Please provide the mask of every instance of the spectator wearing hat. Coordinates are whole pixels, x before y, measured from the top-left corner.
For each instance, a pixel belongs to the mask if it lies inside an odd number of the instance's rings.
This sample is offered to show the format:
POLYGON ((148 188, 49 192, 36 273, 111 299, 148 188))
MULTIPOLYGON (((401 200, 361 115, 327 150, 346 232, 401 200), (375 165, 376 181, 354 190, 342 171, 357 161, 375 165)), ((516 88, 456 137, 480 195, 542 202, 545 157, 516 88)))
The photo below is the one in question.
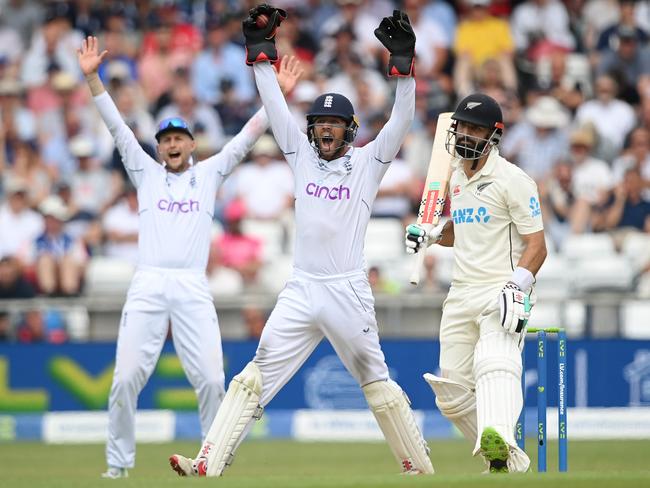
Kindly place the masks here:
POLYGON ((568 154, 569 142, 564 129, 570 123, 570 117, 567 111, 555 98, 543 96, 538 98, 526 112, 524 118, 507 131, 500 148, 501 152, 505 158, 520 166, 529 176, 536 180, 540 180, 548 175, 554 163, 568 154))
POLYGON ((466 0, 470 7, 466 15, 459 23, 453 48, 455 53, 454 78, 454 86, 460 98, 476 91, 479 73, 484 64, 491 61, 497 65, 500 72, 504 87, 512 92, 517 88, 517 79, 513 63, 514 51, 514 43, 508 22, 490 14, 488 9, 492 0, 466 0))
POLYGON ((48 295, 56 295, 73 296, 79 294, 81 287, 81 282, 87 257, 85 249, 81 242, 73 238, 64 230, 64 226, 69 218, 69 210, 58 196, 51 196, 40 205, 39 209, 45 221, 45 231, 35 240, 36 268, 36 276, 38 287, 41 293, 48 295))
POLYGON ((591 230, 590 223, 594 212, 606 203, 613 185, 613 175, 607 163, 592 156, 592 152, 595 146, 595 132, 592 125, 588 125, 572 130, 570 137, 570 148, 569 161, 573 165, 572 194, 575 199, 571 225, 571 230, 575 233, 580 233, 591 230))
POLYGON ((245 217, 247 212, 245 205, 241 200, 235 199, 224 210, 225 226, 225 232, 215 238, 212 244, 212 251, 222 265, 235 270, 240 274, 246 287, 251 287, 257 284, 258 273, 262 265, 263 243, 257 238, 244 234, 242 228, 242 221, 245 217))
POLYGON ((239 61, 245 57, 245 52, 242 47, 232 42, 230 33, 226 27, 227 20, 224 16, 210 18, 206 23, 206 44, 204 48, 198 55, 193 63, 191 68, 193 88, 199 101, 210 105, 217 105, 222 99, 222 82, 227 79, 231 81, 235 97, 240 102, 251 103, 255 98, 255 91, 252 78, 249 71, 240 69, 239 61))
MULTIPOLYGON (((11 179, 19 179, 25 182, 27 189, 27 195, 28 205, 33 208, 37 207, 50 193, 52 185, 52 179, 43 162, 39 152, 39 146, 36 140, 18 140, 13 149, 13 164, 4 170, 5 177, 11 179)), ((0 152, 2 149, 2 141, 0 136, 0 152)))
POLYGON ((647 36, 641 29, 627 25, 618 25, 614 39, 614 48, 608 48, 601 53, 600 60, 596 69, 596 75, 610 74, 619 82, 619 97, 631 104, 638 104, 640 95, 638 91, 637 86, 642 78, 647 77, 644 85, 650 87, 650 83, 646 80, 650 75, 650 50, 641 39, 647 36))
POLYGON ((18 258, 23 265, 33 265, 32 243, 44 230, 44 222, 41 215, 29 208, 27 196, 28 190, 26 182, 15 177, 11 178, 4 176, 3 181, 3 193, 6 199, 0 206, 0 257, 11 256, 18 258))
POLYGON ((95 157, 96 153, 95 144, 92 138, 82 134, 72 138, 69 143, 69 151, 76 160, 76 170, 69 180, 71 188, 72 198, 70 210, 74 216, 89 219, 93 219, 99 216, 116 198, 121 188, 117 188, 117 184, 111 180, 111 175, 100 165, 95 157))
POLYGON ((135 187, 128 182, 120 199, 107 210, 102 220, 102 229, 105 237, 104 246, 104 253, 107 257, 119 259, 132 264, 136 266, 138 258, 138 237, 139 225, 137 193, 135 187))
POLYGON ((265 134, 254 145, 251 152, 251 160, 246 164, 239 166, 233 176, 236 186, 235 195, 244 205, 246 212, 245 217, 255 219, 279 219, 285 211, 292 208, 294 199, 294 185, 293 174, 284 160, 280 159, 280 153, 276 143, 272 136, 265 134), (255 187, 255 191, 250 190, 255 187))
POLYGON ((601 74, 596 79, 595 86, 596 98, 584 102, 578 109, 576 113, 576 122, 581 125, 592 123, 596 129, 599 138, 602 142, 598 152, 603 159, 611 161, 615 155, 622 149, 625 137, 636 124, 636 116, 633 108, 625 101, 618 99, 619 86, 616 80, 609 74, 601 74))

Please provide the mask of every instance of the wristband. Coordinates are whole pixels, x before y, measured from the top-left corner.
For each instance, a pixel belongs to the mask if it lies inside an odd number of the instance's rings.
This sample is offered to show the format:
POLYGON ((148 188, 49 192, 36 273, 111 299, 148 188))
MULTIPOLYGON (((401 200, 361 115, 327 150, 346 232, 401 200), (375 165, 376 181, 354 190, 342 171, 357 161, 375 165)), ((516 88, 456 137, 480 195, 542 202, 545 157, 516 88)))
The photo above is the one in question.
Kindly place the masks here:
POLYGON ((534 276, 530 271, 525 268, 518 266, 514 271, 510 280, 514 283, 524 292, 528 292, 535 280, 534 276))

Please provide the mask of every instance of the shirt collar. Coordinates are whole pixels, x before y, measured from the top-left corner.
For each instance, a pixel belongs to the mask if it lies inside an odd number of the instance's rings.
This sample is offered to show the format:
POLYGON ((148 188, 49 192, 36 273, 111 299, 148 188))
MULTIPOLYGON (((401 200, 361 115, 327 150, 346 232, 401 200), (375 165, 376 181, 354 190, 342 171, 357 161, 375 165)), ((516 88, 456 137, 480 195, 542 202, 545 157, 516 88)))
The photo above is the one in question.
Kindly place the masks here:
POLYGON ((351 158, 355 147, 350 147, 348 151, 342 156, 336 159, 329 161, 325 160, 321 158, 318 159, 318 168, 323 171, 344 175, 350 174, 352 170, 351 158))

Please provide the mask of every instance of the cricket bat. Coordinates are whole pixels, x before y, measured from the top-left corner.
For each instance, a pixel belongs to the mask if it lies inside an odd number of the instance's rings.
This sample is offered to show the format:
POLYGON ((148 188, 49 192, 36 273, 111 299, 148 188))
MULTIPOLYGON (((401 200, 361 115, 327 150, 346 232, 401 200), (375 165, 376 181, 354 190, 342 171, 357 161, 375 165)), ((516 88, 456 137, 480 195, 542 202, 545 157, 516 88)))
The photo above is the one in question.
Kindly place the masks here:
MULTIPOLYGON (((422 226, 428 232, 436 226, 441 218, 446 197, 451 170, 451 163, 453 158, 447 151, 445 147, 447 133, 452 121, 452 112, 446 112, 439 115, 425 184, 419 209, 416 223, 422 226)), ((415 263, 410 278, 410 283, 416 286, 419 282, 420 276, 426 251, 426 245, 415 254, 415 263)))

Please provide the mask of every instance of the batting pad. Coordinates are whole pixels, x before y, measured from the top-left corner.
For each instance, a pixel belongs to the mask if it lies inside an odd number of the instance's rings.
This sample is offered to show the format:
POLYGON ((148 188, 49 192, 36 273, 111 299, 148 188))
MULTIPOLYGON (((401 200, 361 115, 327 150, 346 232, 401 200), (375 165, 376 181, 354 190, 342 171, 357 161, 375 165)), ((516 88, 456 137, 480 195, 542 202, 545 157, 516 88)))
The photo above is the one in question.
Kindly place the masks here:
POLYGON ((370 383, 362 388, 368 404, 376 419, 384 435, 391 450, 401 467, 403 472, 411 472, 415 470, 425 474, 433 474, 434 470, 428 455, 429 450, 417 425, 410 407, 410 403, 401 388, 391 380, 370 383))
MULTIPOLYGON (((493 427, 508 444, 513 448, 517 447, 514 435, 515 425, 521 410, 523 401, 522 397, 521 380, 522 369, 521 356, 517 343, 518 337, 500 330, 486 334, 480 337, 475 349, 473 373, 476 381, 476 402, 478 429, 479 434, 487 427, 493 427)), ((480 451, 480 437, 475 444, 474 455, 480 451)))
POLYGON ((207 458, 207 467, 206 476, 220 476, 229 464, 242 437, 246 433, 246 428, 253 418, 257 419, 261 417, 262 409, 259 403, 262 387, 262 375, 255 363, 249 362, 245 368, 231 380, 228 390, 212 423, 201 450, 199 457, 207 458))
POLYGON ((436 396, 436 403, 441 413, 455 425, 472 444, 476 443, 477 437, 476 397, 474 391, 467 387, 459 383, 449 379, 436 376, 430 373, 427 373, 422 376, 430 386, 436 396))

